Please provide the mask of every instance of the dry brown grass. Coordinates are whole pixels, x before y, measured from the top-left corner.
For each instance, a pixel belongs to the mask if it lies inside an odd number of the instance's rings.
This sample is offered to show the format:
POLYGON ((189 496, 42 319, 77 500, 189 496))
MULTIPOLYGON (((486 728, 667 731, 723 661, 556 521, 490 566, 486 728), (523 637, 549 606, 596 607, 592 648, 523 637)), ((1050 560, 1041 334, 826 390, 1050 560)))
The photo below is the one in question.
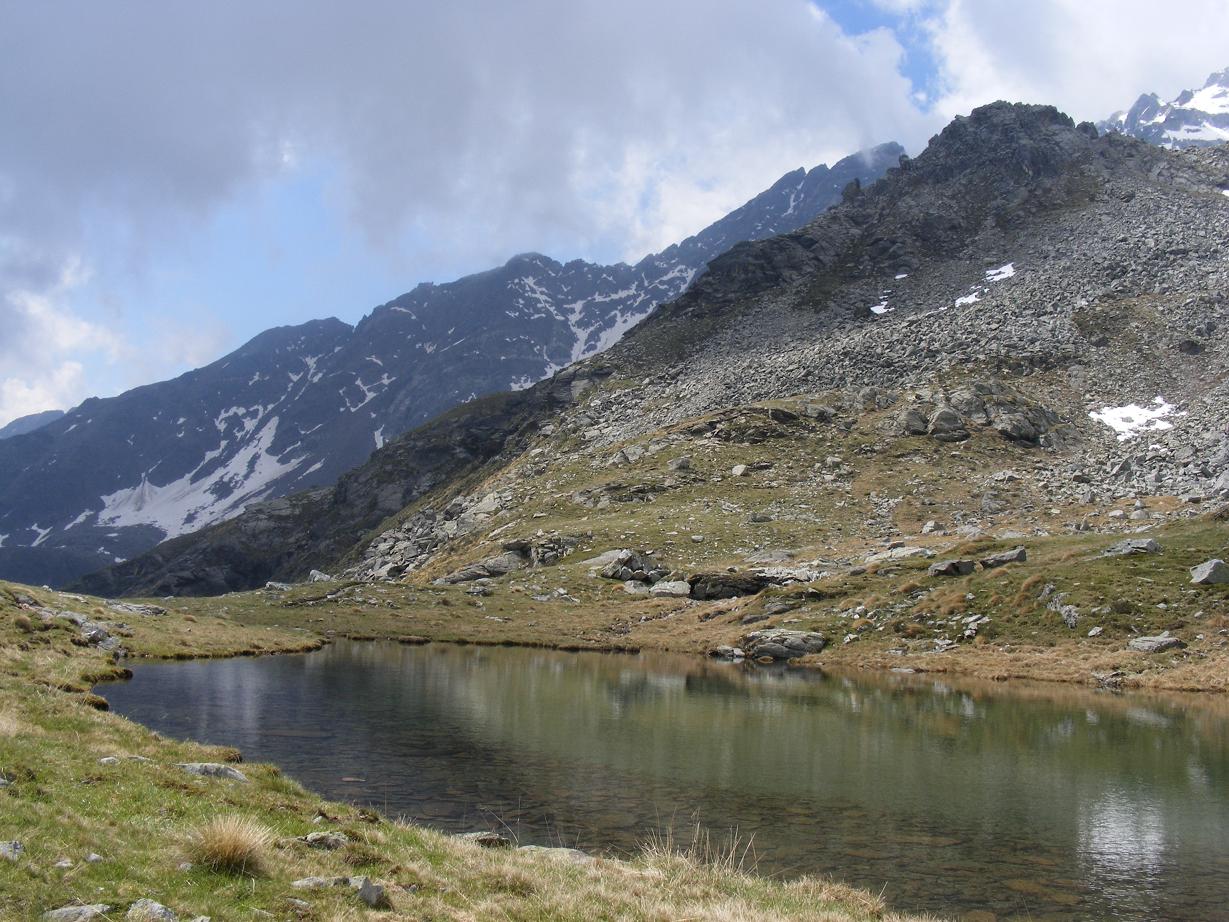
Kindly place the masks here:
POLYGON ((189 855, 193 861, 219 872, 255 876, 264 872, 265 854, 274 841, 274 835, 267 827, 246 817, 232 816, 215 817, 193 833, 189 843, 189 855))
POLYGON ((33 632, 35 626, 29 616, 24 613, 20 613, 14 619, 14 625, 20 632, 28 634, 33 632))

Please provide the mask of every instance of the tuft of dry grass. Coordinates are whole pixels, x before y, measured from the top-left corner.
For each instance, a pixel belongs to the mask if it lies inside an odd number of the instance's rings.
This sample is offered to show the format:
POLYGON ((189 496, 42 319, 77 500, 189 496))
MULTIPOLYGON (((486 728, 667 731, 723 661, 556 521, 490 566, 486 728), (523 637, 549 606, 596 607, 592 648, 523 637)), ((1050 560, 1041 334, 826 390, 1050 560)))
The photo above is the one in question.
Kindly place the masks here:
POLYGON ((19 613, 14 619, 14 625, 20 632, 28 634, 33 632, 34 628, 34 624, 28 615, 24 613, 19 613))
POLYGON ((255 876, 263 873, 265 854, 274 841, 274 835, 267 827, 246 817, 232 815, 214 818, 195 831, 190 838, 189 853, 192 860, 213 870, 225 873, 255 876))
POLYGON ((744 840, 736 831, 732 831, 721 841, 715 842, 710 831, 698 823, 692 827, 689 842, 677 840, 673 824, 663 832, 658 831, 652 834, 642 848, 643 855, 649 862, 681 859, 692 865, 730 874, 754 873, 758 862, 754 849, 754 836, 744 840))

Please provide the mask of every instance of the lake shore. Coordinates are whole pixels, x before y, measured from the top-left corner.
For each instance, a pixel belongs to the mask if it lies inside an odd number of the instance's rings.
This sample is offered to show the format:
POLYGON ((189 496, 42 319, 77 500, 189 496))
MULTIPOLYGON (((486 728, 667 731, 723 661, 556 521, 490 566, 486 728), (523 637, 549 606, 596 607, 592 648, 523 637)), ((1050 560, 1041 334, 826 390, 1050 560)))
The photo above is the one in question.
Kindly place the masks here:
POLYGON ((99 681, 125 675, 112 656, 82 638, 80 627, 56 615, 44 622, 42 612, 71 611, 122 629, 112 633, 134 657, 220 656, 304 651, 321 643, 299 630, 248 625, 204 614, 115 612, 96 600, 0 585, 0 800, 3 804, 0 839, 14 859, 0 861, 0 916, 27 919, 69 905, 108 906, 112 919, 143 898, 169 907, 185 920, 203 914, 222 921, 267 912, 281 918, 331 919, 370 918, 477 919, 495 914, 510 919, 598 918, 906 919, 886 911, 880 898, 831 881, 779 882, 743 872, 734 862, 708 861, 687 849, 650 849, 630 860, 589 859, 561 852, 491 848, 322 799, 283 777, 275 766, 239 763, 235 750, 172 741, 104 710, 106 702, 89 691, 99 681), (209 868, 210 822, 230 816, 262 832, 245 873, 209 868), (309 834, 332 833, 313 842, 343 843, 336 849, 313 847, 309 834), (181 766, 204 764, 217 774, 196 775, 181 766))

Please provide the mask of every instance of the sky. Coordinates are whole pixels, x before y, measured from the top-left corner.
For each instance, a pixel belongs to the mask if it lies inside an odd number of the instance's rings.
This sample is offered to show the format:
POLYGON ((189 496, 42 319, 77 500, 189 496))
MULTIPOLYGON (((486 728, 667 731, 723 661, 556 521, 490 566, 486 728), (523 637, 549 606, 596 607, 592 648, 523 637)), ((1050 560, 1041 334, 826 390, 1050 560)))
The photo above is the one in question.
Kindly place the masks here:
POLYGON ((1078 119, 1102 119, 1150 90, 1167 99, 1229 65, 1229 3, 1211 0, 1139 0, 574 0, 455 0, 446 4, 407 0, 213 0, 203 3, 0 0, 0 425, 17 416, 113 394, 213 361, 266 328, 334 315, 351 323, 422 281, 443 282, 534 250, 565 260, 632 261, 699 230, 796 168, 835 160, 862 147, 895 139, 915 154, 951 117, 996 99, 1053 103, 1078 119))

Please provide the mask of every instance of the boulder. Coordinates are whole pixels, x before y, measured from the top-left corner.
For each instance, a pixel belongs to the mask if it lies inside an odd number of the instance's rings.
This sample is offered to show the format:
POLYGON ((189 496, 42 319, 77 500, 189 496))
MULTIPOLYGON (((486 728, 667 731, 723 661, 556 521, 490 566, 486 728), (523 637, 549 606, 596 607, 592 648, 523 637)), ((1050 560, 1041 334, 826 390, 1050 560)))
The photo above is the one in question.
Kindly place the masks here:
POLYGON ((737 464, 732 467, 731 472, 731 476, 736 477, 743 477, 747 475, 749 471, 748 465, 744 464, 737 464))
POLYGON ((197 776, 222 778, 242 782, 248 781, 245 775, 233 766, 221 763, 176 763, 178 767, 189 773, 197 776))
POLYGON ((167 907, 148 898, 142 898, 133 903, 129 908, 125 916, 126 922, 178 922, 178 917, 176 913, 167 907))
POLYGON ((505 552, 462 567, 443 577, 442 582, 446 584, 454 584, 482 579, 498 577, 525 567, 527 562, 523 555, 514 551, 505 552))
POLYGON ((827 644, 826 638, 819 633, 778 628, 772 628, 747 634, 743 639, 742 647, 748 656, 754 659, 768 657, 774 660, 786 660, 820 652, 827 644))
POLYGON ((926 415, 916 407, 907 407, 901 414, 899 418, 900 431, 905 435, 923 435, 927 433, 928 427, 928 421, 926 415))
POLYGON ((901 546, 871 555, 864 562, 868 564, 875 563, 892 562, 907 559, 918 556, 933 556, 933 552, 921 547, 909 546, 901 546))
POLYGON ((667 576, 669 571, 664 567, 650 554, 633 552, 629 550, 620 550, 615 556, 601 571, 602 577, 623 581, 634 580, 647 583, 655 583, 667 576))
POLYGON ((312 876, 300 879, 291 882, 290 886, 295 889, 302 890, 318 890, 348 885, 349 878, 343 877, 333 877, 312 876))
POLYGON ((19 841, 13 840, 9 841, 0 842, 0 860, 6 860, 12 862, 17 862, 24 851, 24 845, 19 841))
POLYGON ((341 833, 324 831, 310 833, 300 839, 310 847, 325 850, 336 850, 344 847, 350 843, 348 837, 341 833))
POLYGON ((1229 567, 1221 559, 1211 559, 1190 569, 1192 585, 1212 585, 1229 583, 1229 567))
POLYGON ((737 573, 722 572, 694 575, 688 578, 691 589, 691 598, 699 600, 719 600, 757 594, 769 584, 762 576, 754 573, 737 573))
POLYGON ((691 586, 686 580, 665 580, 657 583, 650 589, 650 595, 654 597, 677 598, 688 598, 691 593, 691 586))
POLYGON ((739 648, 726 645, 721 645, 712 649, 709 653, 711 657, 733 661, 745 658, 745 654, 743 650, 739 648))
POLYGON ((309 582, 320 582, 331 581, 333 580, 333 576, 322 571, 313 569, 309 574, 309 582))
POLYGON ((90 922, 94 920, 105 919, 111 909, 110 905, 100 904, 67 906, 44 912, 40 918, 46 922, 90 922))
POLYGON ((975 571, 976 564, 973 560, 954 559, 934 563, 928 569, 928 575, 937 577, 942 576, 952 577, 967 575, 975 571))
POLYGON ((980 562, 984 569, 991 569, 1003 566, 1012 563, 1025 562, 1027 559, 1027 552, 1023 545, 1010 550, 982 558, 980 562))
POLYGON ((1167 630, 1160 635, 1148 637, 1140 637, 1131 639, 1128 643, 1128 649, 1139 652, 1151 654, 1163 652, 1168 650, 1185 648, 1186 644, 1177 638, 1170 635, 1167 630))
POLYGON ((1140 554, 1155 554, 1160 552, 1162 548, 1156 540, 1151 538, 1141 539, 1127 539, 1112 546, 1103 552, 1102 556, 1108 557, 1119 556, 1126 556, 1140 554))
POLYGON ((949 407, 944 407, 935 411, 929 419, 929 434, 938 441, 948 442, 961 441, 969 438, 969 433, 965 425, 964 419, 953 409, 949 407))
POLYGON ((518 851, 543 855, 554 860, 564 860, 579 864, 591 864, 597 861, 594 857, 578 849, 559 847, 551 847, 532 845, 519 846, 518 851))
POLYGON ((675 471, 685 471, 690 469, 692 461, 689 456, 684 455, 674 459, 670 460, 667 464, 668 469, 675 471))

